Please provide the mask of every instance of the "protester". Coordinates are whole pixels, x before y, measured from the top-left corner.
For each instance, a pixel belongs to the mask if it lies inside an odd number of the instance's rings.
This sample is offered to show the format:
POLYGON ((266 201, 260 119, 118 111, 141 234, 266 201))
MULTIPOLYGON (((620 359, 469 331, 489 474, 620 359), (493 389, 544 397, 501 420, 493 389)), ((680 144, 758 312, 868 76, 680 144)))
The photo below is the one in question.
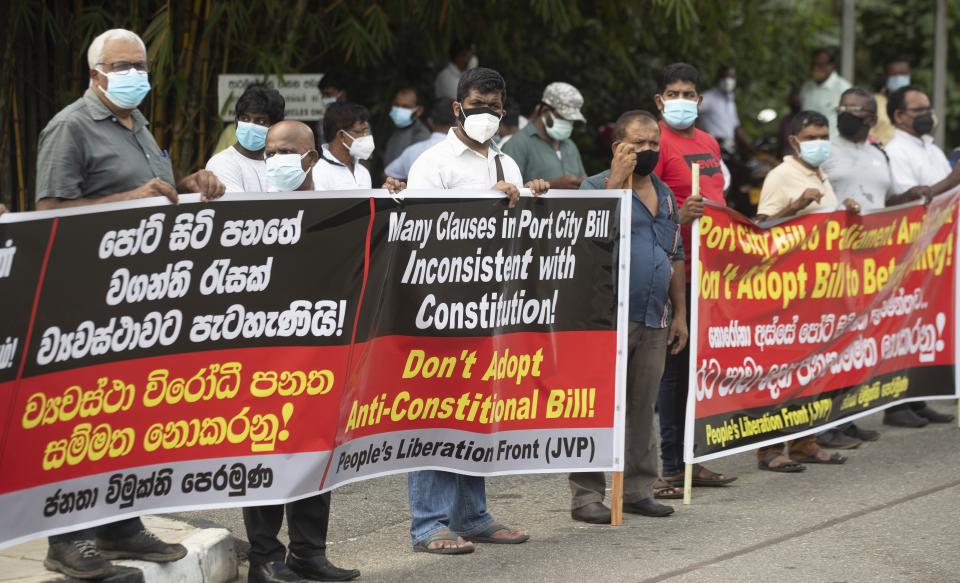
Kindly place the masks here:
MULTIPOLYGON (((935 124, 934 113, 927 95, 916 86, 906 85, 888 95, 887 113, 895 128, 894 135, 886 149, 891 165, 893 185, 896 190, 907 191, 919 186, 929 186, 931 196, 936 196, 952 190, 960 184, 960 166, 952 168, 942 150, 935 144, 931 135, 935 124)), ((939 423, 948 423, 955 419, 953 415, 940 413, 920 401, 892 406, 885 411, 883 423, 892 426, 919 428, 930 422, 939 423)))
POLYGON ((698 127, 715 138, 721 146, 724 153, 734 154, 738 148, 742 151, 748 150, 750 142, 741 126, 734 92, 737 85, 736 69, 729 66, 722 66, 717 73, 715 87, 703 93, 697 120, 698 127))
MULTIPOLYGON (((630 282, 626 412, 625 419, 623 512, 663 518, 675 512, 672 507, 658 503, 653 498, 658 469, 654 407, 668 347, 677 355, 687 343, 686 304, 682 263, 685 257, 680 242, 679 211, 673 193, 653 172, 659 156, 661 131, 653 115, 645 111, 635 110, 621 114, 614 128, 613 158, 610 169, 589 178, 580 186, 584 189, 632 189, 630 282)), ((610 524, 611 510, 603 504, 606 486, 604 472, 570 473, 569 479, 572 495, 572 519, 588 523, 610 524)))
MULTIPOLYGON (((674 63, 663 69, 655 101, 662 118, 660 125, 660 152, 654 174, 672 190, 680 210, 679 219, 685 258, 690 256, 691 231, 689 224, 702 213, 703 197, 724 205, 724 179, 719 145, 713 137, 695 127, 701 97, 699 93, 699 72, 687 63, 674 63), (700 197, 692 197, 692 162, 700 165, 700 197)), ((683 442, 688 381, 689 351, 686 347, 675 355, 671 350, 667 355, 658 397, 663 475, 668 485, 675 486, 681 484, 683 479, 683 442)), ((728 484, 736 479, 712 471, 698 464, 695 468, 694 486, 718 486, 728 484)), ((657 491, 659 498, 675 498, 677 493, 668 488, 657 491)), ((685 283, 690 281, 690 264, 684 260, 685 283)), ((688 282, 685 297, 690 298, 688 282)))
POLYGON ((434 94, 435 98, 445 97, 453 100, 457 99, 459 79, 466 70, 476 67, 473 45, 469 43, 453 42, 448 53, 450 60, 446 67, 437 74, 434 85, 434 94))
POLYGON ((811 58, 811 80, 806 81, 800 91, 801 106, 803 110, 818 112, 828 118, 830 137, 836 136, 837 131, 836 106, 843 91, 851 87, 851 83, 842 77, 836 72, 835 53, 831 48, 821 48, 813 51, 811 58))
MULTIPOLYGON (((147 127, 147 121, 137 108, 150 90, 148 56, 142 39, 130 30, 111 29, 96 37, 87 51, 90 84, 83 96, 59 112, 40 133, 37 166, 37 209, 42 210, 162 196, 176 204, 179 193, 199 192, 206 201, 222 196, 225 187, 211 172, 203 170, 176 181, 169 158, 156 142, 147 127)), ((102 526, 51 536, 44 564, 48 569, 81 579, 104 578, 114 571, 108 559, 138 559, 162 563, 180 560, 188 553, 182 545, 165 543, 145 527, 139 518, 129 518, 102 526)))
POLYGON ((505 112, 500 124, 498 132, 494 139, 498 146, 502 147, 520 130, 520 111, 518 102, 512 98, 508 98, 505 103, 505 112))
POLYGON ((427 140, 421 141, 406 148, 399 157, 389 164, 385 170, 386 175, 402 181, 406 180, 413 164, 420 155, 434 145, 446 139, 447 134, 454 125, 455 121, 452 110, 453 100, 446 98, 435 99, 426 115, 426 123, 432 132, 427 140))
POLYGON ((547 180, 553 189, 577 189, 587 175, 577 146, 570 138, 576 122, 586 122, 580 110, 583 104, 583 97, 575 87, 566 83, 556 82, 547 86, 527 126, 517 132, 503 147, 503 152, 516 160, 524 177, 528 179, 535 178, 547 180))
POLYGON ((390 111, 389 116, 396 128, 389 139, 384 152, 383 162, 386 167, 396 159, 409 146, 430 138, 430 129, 419 120, 425 109, 420 105, 419 91, 411 87, 400 88, 395 94, 390 111))
MULTIPOLYGON (((476 189, 501 191, 509 197, 511 207, 515 205, 519 197, 518 185, 523 184, 519 168, 512 159, 491 147, 491 140, 496 133, 502 116, 506 85, 499 73, 488 68, 474 68, 462 75, 452 110, 457 125, 449 131, 445 140, 432 146, 418 158, 411 168, 408 185, 412 189, 476 189)), ((485 478, 440 471, 429 470, 408 473, 408 498, 412 516, 411 537, 414 551, 438 554, 464 554, 474 552, 474 543, 518 544, 529 540, 529 535, 496 522, 486 510, 485 478)), ((545 193, 549 186, 544 180, 532 180, 525 185, 536 194, 545 193)))
MULTIPOLYGON (((250 565, 248 579, 249 583, 297 583, 309 580, 332 581, 347 581, 361 576, 359 570, 338 568, 326 558, 326 544, 331 496, 329 492, 281 505, 268 505, 243 508, 244 523, 250 545, 249 557, 250 565), (290 539, 289 554, 277 537, 285 515, 290 539)), ((262 152, 267 180, 271 191, 314 191, 311 169, 320 159, 314 147, 315 139, 308 125, 298 121, 281 121, 270 126, 262 152)))
POLYGON ((268 128, 284 119, 285 100, 278 91, 263 84, 249 84, 236 103, 236 113, 237 141, 231 147, 216 154, 207 162, 206 169, 214 173, 225 186, 227 192, 267 192, 266 167, 264 161, 264 149, 268 128))
POLYGON ((323 117, 329 107, 335 103, 344 102, 348 101, 348 94, 345 84, 336 73, 325 73, 318 83, 317 87, 321 97, 321 117, 316 123, 315 127, 316 147, 318 150, 327 139, 323 132, 323 117))
POLYGON ((902 57, 893 57, 885 63, 884 72, 885 76, 883 89, 876 96, 878 115, 877 124, 870 130, 870 137, 886 146, 894 136, 894 127, 887 113, 887 103, 888 95, 903 87, 911 84, 911 66, 909 61, 902 57))
MULTIPOLYGON (((322 191, 339 190, 372 189, 372 181, 370 172, 361 162, 370 158, 375 148, 374 140, 370 128, 368 110, 363 106, 348 102, 338 102, 331 105, 326 111, 323 122, 324 131, 327 141, 322 147, 319 161, 312 169, 313 190, 322 191)), ((402 189, 403 185, 392 178, 387 178, 384 188, 393 191, 402 189)))
MULTIPOLYGON (((869 91, 855 86, 843 92, 838 109, 838 136, 831 140, 831 152, 829 158, 820 166, 834 189, 842 197, 852 198, 862 210, 875 210, 919 199, 930 199, 930 188, 923 186, 917 186, 901 194, 894 192, 889 161, 881 146, 867 142, 868 134, 877 122, 877 102, 869 91)), ((879 438, 879 432, 860 428, 852 422, 848 422, 817 435, 818 446, 834 449, 848 449, 858 447, 864 441, 874 441, 879 438)))

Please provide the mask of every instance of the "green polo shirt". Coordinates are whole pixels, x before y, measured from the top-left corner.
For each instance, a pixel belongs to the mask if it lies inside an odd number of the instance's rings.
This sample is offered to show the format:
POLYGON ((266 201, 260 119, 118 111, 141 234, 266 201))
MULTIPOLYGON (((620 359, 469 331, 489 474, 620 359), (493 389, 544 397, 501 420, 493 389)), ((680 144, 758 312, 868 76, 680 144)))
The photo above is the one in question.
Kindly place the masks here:
POLYGON ((516 161, 520 169, 524 181, 538 179, 551 180, 566 175, 570 175, 578 177, 587 175, 580 154, 574 142, 569 139, 561 141, 559 151, 555 150, 552 144, 541 137, 532 123, 528 123, 525 127, 512 136, 502 149, 504 153, 508 155, 516 161))

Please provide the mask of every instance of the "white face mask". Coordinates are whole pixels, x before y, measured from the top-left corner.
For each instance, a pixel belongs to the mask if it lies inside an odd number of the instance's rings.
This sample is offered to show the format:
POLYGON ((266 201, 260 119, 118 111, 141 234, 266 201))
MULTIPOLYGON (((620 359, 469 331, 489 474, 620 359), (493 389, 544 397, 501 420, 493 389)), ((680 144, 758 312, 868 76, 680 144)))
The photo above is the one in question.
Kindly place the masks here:
POLYGON ((550 138, 559 141, 565 140, 569 138, 574 128, 574 122, 556 117, 553 113, 549 113, 553 125, 551 126, 544 123, 545 129, 550 138))
POLYGON ((361 160, 365 160, 369 159, 375 149, 375 143, 372 135, 363 136, 358 138, 355 138, 345 131, 342 132, 352 140, 351 144, 347 146, 352 157, 361 160))
POLYGON ((310 152, 306 152, 302 155, 294 154, 277 154, 270 157, 265 160, 268 182, 281 192, 294 191, 298 189, 303 183, 306 177, 306 172, 302 167, 301 160, 310 152))
POLYGON ((480 143, 487 143, 498 132, 501 118, 494 114, 487 108, 475 108, 475 113, 467 114, 467 110, 463 109, 461 103, 461 113, 460 120, 464 131, 468 137, 480 143))
POLYGON ((727 93, 731 93, 735 90, 736 86, 736 78, 732 77, 725 77, 719 81, 719 86, 721 90, 727 93))

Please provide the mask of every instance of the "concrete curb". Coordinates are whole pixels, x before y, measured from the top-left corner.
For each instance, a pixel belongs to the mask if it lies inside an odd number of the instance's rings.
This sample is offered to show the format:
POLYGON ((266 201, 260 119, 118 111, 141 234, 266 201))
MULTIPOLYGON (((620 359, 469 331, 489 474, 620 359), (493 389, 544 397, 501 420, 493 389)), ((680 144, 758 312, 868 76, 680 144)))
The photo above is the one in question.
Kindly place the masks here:
MULTIPOLYGON (((222 528, 198 528, 182 522, 155 516, 143 517, 144 525, 165 541, 182 543, 189 552, 182 560, 173 563, 161 564, 139 561, 113 561, 118 568, 114 575, 99 581, 106 583, 226 583, 238 580, 238 560, 230 532, 222 528)), ((0 583, 14 582, 25 583, 71 583, 80 581, 46 570, 42 562, 47 550, 46 539, 38 539, 3 551, 0 555, 0 583)))

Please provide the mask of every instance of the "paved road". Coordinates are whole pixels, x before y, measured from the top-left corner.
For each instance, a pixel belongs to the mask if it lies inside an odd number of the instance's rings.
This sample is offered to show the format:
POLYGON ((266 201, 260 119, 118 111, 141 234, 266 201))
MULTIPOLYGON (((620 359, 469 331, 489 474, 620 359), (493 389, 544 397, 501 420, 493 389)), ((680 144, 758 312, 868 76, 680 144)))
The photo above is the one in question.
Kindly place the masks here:
MULTIPOLYGON (((545 582, 550 581, 792 582, 915 581, 928 583, 960 582, 960 431, 956 426, 932 425, 918 431, 881 427, 879 414, 862 421, 861 426, 883 430, 881 440, 849 453, 850 461, 844 466, 811 466, 804 474, 792 475, 757 471, 753 454, 738 455, 708 464, 716 470, 741 476, 730 488, 696 489, 693 503, 665 520, 628 515, 622 527, 584 525, 569 518, 569 493, 564 476, 537 475, 490 478, 487 482, 490 508, 499 521, 529 529, 531 542, 517 546, 482 545, 474 555, 447 558, 410 552, 405 482, 402 475, 346 486, 334 492, 328 555, 339 565, 360 568, 363 581, 545 582)), ((178 515, 194 522, 214 522, 232 529, 242 539, 244 534, 238 509, 178 515)), ((954 411, 954 401, 936 403, 939 410, 954 411)))

